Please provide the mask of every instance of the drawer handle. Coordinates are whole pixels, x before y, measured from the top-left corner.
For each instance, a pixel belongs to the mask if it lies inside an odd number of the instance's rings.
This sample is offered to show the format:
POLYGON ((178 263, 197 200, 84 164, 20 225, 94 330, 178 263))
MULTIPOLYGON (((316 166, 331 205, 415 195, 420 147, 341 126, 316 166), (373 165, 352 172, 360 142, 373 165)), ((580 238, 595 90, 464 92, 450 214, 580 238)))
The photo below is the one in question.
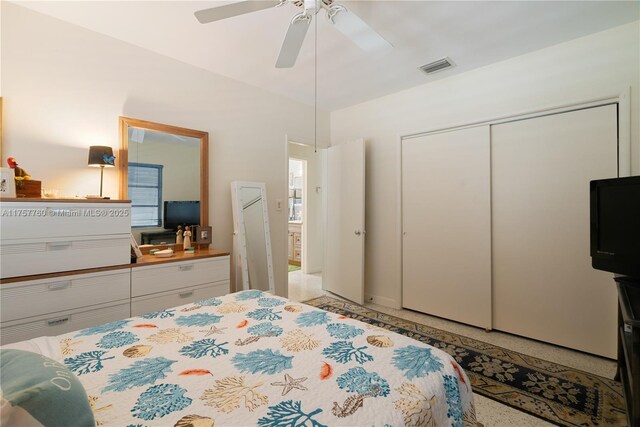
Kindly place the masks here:
POLYGON ((48 242, 47 244, 47 248, 51 250, 62 250, 71 247, 72 243, 73 242, 48 242))
POLYGON ((186 298, 192 296, 194 293, 194 291, 189 291, 187 292, 179 293, 179 297, 182 298, 186 298))
POLYGON ((179 270, 182 271, 187 271, 193 269, 194 266, 191 264, 189 265, 183 265, 179 266, 179 270))
POLYGON ((68 282, 63 282, 51 284, 48 285, 48 289, 51 291, 53 291, 65 289, 71 286, 71 281, 66 281, 68 282))
POLYGON ((69 321, 70 318, 69 317, 65 317, 63 318, 48 320, 47 322, 48 326, 56 326, 66 322, 69 321))

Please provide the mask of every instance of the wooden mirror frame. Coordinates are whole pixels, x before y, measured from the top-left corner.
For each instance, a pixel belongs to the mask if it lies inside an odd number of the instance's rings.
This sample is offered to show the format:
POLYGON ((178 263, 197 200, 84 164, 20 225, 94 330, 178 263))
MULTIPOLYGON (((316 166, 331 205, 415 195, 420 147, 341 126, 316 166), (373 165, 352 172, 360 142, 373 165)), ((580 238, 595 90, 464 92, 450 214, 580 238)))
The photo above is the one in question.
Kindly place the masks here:
POLYGON ((119 130, 120 138, 118 167, 119 183, 119 197, 122 201, 128 199, 128 128, 130 127, 188 137, 196 138, 200 140, 200 226, 209 226, 208 207, 209 209, 208 196, 208 132, 206 132, 169 125, 120 116, 119 119, 119 130))

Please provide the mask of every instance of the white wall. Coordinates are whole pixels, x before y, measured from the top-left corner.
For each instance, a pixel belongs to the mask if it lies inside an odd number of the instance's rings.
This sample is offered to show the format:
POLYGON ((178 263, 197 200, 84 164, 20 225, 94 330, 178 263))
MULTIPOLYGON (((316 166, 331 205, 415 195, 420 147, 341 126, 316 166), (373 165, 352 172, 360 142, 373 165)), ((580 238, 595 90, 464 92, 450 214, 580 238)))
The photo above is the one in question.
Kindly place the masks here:
POLYGON ((367 296, 382 304, 399 306, 401 298, 401 260, 399 234, 399 136, 496 118, 501 116, 575 103, 597 98, 612 97, 631 86, 631 104, 632 174, 640 174, 639 105, 640 24, 636 22, 517 57, 495 64, 331 113, 331 144, 339 144, 363 136, 367 142, 366 193, 366 252, 365 291, 367 296))
MULTIPOLYGON (((210 142, 210 223, 213 227, 213 247, 230 251, 232 246, 232 230, 230 182, 234 180, 261 181, 267 183, 277 294, 286 295, 287 219, 285 210, 275 211, 275 199, 286 200, 286 133, 312 139, 314 122, 313 108, 128 44, 6 2, 2 2, 2 88, 4 100, 4 131, 3 156, 14 156, 33 177, 42 181, 44 186, 60 189, 64 195, 79 196, 96 193, 96 171, 86 166, 89 145, 118 146, 118 119, 121 115, 210 132, 210 142)), ((117 176, 115 170, 105 171, 105 194, 117 198, 117 176)), ((321 139, 328 140, 328 114, 319 111, 318 134, 321 139)))
POLYGON ((326 156, 326 149, 319 149, 315 151, 313 146, 297 143, 290 143, 288 147, 289 157, 307 161, 306 178, 306 188, 303 192, 303 213, 304 217, 302 238, 303 250, 303 255, 302 269, 304 273, 317 273, 322 271, 324 248, 324 222, 323 185, 324 167, 326 156))

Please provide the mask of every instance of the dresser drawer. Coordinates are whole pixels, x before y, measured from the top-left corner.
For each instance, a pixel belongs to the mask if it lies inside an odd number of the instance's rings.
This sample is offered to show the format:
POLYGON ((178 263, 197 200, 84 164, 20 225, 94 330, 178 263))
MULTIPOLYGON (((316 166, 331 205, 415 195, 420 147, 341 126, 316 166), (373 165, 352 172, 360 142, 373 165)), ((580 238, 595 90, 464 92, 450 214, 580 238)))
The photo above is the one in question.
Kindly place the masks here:
POLYGON ((130 233, 117 235, 54 238, 7 240, 4 235, 0 247, 0 259, 1 277, 5 278, 66 271, 125 264, 130 264, 130 233))
POLYGON ((3 322, 73 309, 75 307, 83 307, 107 303, 117 300, 130 299, 130 269, 118 270, 120 271, 63 276, 46 279, 20 282, 1 285, 1 321, 3 322))
POLYGON ((132 316, 139 316, 143 314, 162 310, 213 297, 221 296, 229 293, 229 281, 213 283, 185 288, 167 292, 158 293, 151 295, 132 298, 131 309, 132 316))
POLYGON ((16 240, 62 237, 85 236, 100 236, 125 233, 130 233, 130 203, 65 203, 53 202, 19 202, 3 203, 0 209, 0 229, 3 240, 18 239, 16 240))
POLYGON ((0 329, 0 341, 2 345, 25 340, 41 336, 54 336, 122 319, 130 318, 130 301, 120 301, 112 304, 105 304, 100 306, 67 311, 26 319, 2 323, 0 329))
POLYGON ((132 268, 131 277, 131 292, 133 297, 175 290, 181 288, 222 281, 228 281, 230 276, 229 256, 199 259, 181 262, 172 262, 164 264, 132 268))

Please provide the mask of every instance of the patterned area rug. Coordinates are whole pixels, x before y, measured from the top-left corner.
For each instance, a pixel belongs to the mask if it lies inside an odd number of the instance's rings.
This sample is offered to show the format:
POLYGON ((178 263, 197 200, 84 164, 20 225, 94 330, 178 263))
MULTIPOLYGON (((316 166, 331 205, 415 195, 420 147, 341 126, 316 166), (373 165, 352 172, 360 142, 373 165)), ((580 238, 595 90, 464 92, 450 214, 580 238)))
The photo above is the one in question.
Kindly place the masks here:
POLYGON ((627 426, 625 406, 620 383, 606 378, 519 353, 487 343, 406 320, 379 312, 354 304, 325 296, 304 302, 315 307, 343 315, 402 334, 441 349, 452 355, 466 371, 471 381, 474 392, 560 426, 627 426))

